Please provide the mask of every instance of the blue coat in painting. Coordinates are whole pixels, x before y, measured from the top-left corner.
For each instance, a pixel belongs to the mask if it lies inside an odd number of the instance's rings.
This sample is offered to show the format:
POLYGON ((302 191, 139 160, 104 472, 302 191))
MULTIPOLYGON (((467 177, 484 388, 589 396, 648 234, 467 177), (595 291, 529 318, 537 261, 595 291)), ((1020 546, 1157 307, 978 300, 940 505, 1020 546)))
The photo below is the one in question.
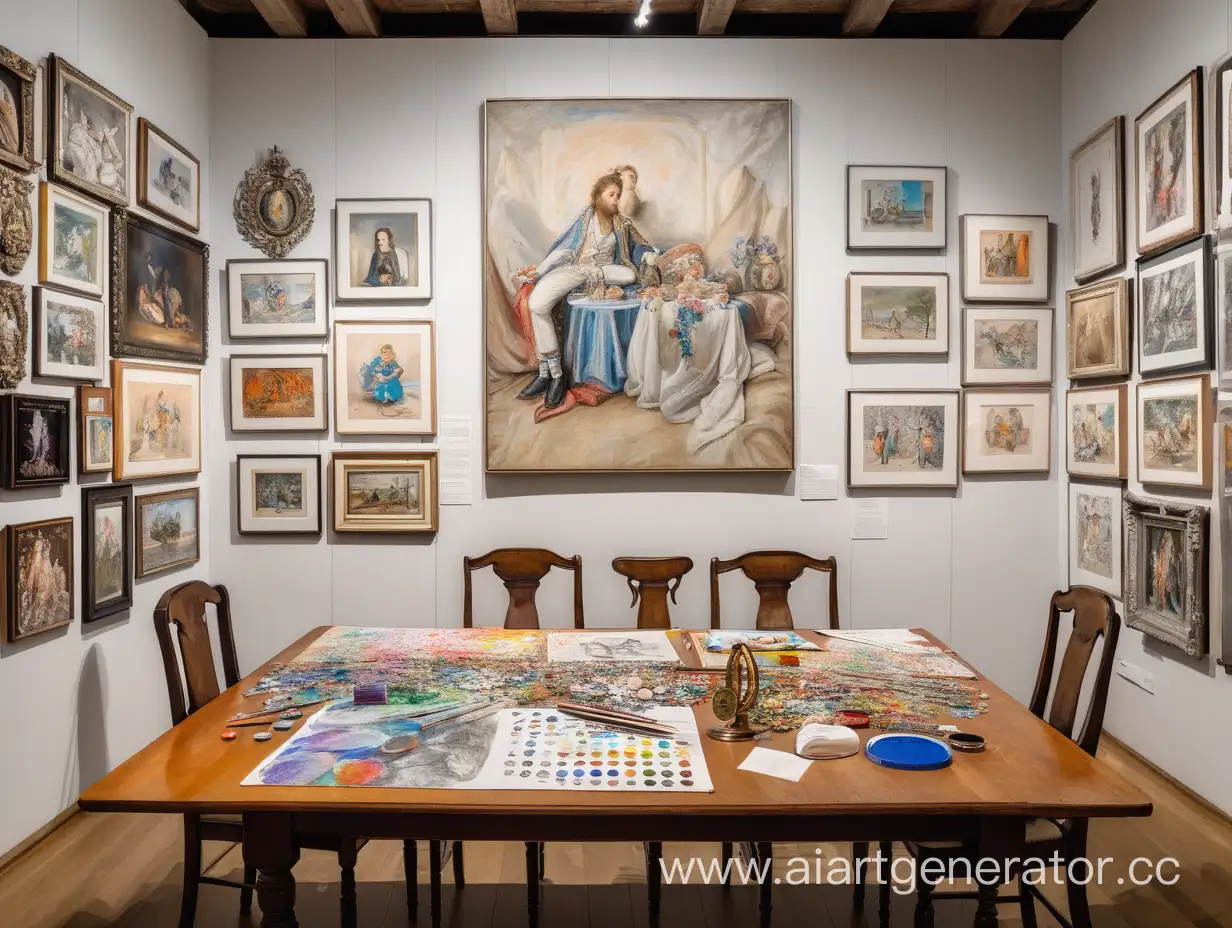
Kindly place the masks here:
POLYGON ((395 403, 402 399, 404 392, 400 378, 405 371, 394 358, 387 360, 377 355, 361 366, 359 373, 361 387, 365 393, 370 393, 375 401, 383 403, 395 403))

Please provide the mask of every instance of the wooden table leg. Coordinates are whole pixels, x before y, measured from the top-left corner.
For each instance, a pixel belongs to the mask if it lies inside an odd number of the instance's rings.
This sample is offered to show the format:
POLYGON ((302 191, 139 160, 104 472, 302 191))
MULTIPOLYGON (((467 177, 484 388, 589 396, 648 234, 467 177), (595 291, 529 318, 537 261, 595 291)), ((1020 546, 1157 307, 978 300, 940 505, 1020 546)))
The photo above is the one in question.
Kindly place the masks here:
POLYGON ((262 913, 261 928, 298 928, 295 910, 296 883, 291 871, 299 859, 300 850, 294 838, 291 815, 287 813, 244 813, 243 818, 243 857, 246 865, 256 867, 258 871, 256 885, 257 901, 262 913))
MULTIPOLYGON (((1008 858, 1021 857, 1025 847, 1025 819, 1006 816, 987 816, 981 822, 977 853, 977 859, 988 859, 1002 861, 1001 879, 1008 882, 1009 874, 1004 872, 1004 863, 1008 858)), ((999 883, 985 884, 980 881, 977 906, 974 922, 975 928, 998 928, 997 901, 999 883)))
POLYGON ((430 840, 429 845, 429 868, 431 876, 430 885, 430 915, 431 925, 435 928, 440 925, 441 909, 441 894, 442 840, 430 840))

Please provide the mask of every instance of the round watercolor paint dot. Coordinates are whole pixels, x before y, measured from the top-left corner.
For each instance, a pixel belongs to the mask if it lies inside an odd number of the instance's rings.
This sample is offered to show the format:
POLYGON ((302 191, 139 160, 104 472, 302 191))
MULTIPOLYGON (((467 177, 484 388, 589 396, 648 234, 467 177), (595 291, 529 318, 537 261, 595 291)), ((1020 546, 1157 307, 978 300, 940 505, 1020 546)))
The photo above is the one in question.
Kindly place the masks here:
POLYGON ((528 770, 523 770, 521 773, 521 777, 525 778, 529 777, 531 772, 528 770))
POLYGON ((635 748, 631 746, 624 749, 624 754, 629 757, 636 756, 637 752, 635 748))
POLYGON ((650 746, 653 742, 649 739, 642 739, 640 743, 644 746, 650 746))
POLYGON ((562 778, 566 778, 568 776, 568 772, 564 770, 559 770, 555 772, 558 779, 562 778))
POLYGON ((512 760, 508 760, 503 763, 507 767, 516 767, 516 762, 512 760))
POLYGON ((600 751, 593 751, 592 753, 591 751, 591 756, 597 758, 602 756, 600 751))
POLYGON ((674 776, 674 772, 670 770, 664 770, 661 775, 662 777, 667 778, 671 778, 674 776))
POLYGON ((515 771, 507 769, 507 770, 503 771, 506 776, 511 776, 513 775, 515 771))
POLYGON ((590 765, 594 767, 600 767, 603 765, 601 760, 590 761, 590 765))
POLYGON ((574 767, 578 768, 587 766, 584 761, 574 761, 574 767))
POLYGON ((601 777, 603 774, 601 770, 591 770, 589 774, 593 777, 601 777))
POLYGON ((669 780, 665 780, 660 784, 664 787, 668 787, 669 788, 673 786, 673 781, 669 780))
POLYGON ((624 775, 627 777, 636 777, 637 771, 632 769, 624 770, 624 775))
POLYGON ((545 779, 550 776, 550 772, 542 770, 536 773, 537 778, 545 779))
POLYGON ((560 751, 562 752, 557 752, 557 756, 563 758, 565 758, 569 756, 569 752, 568 752, 560 751))
POLYGON ((229 730, 222 732, 221 739, 225 741, 234 741, 237 737, 237 732, 229 730))
POLYGON ((630 767, 636 767, 638 763, 634 760, 628 760, 624 762, 625 766, 630 767))
POLYGON ((659 757, 664 758, 670 757, 672 755, 668 751, 664 750, 660 750, 662 751, 657 752, 659 757))
POLYGON ((690 787, 693 785, 693 781, 690 779, 682 779, 680 782, 682 786, 690 787))
POLYGON ((554 715, 546 716, 546 721, 553 723, 559 721, 559 717, 554 715))
POLYGON ((280 713, 280 719, 285 720, 291 720, 301 718, 303 713, 299 710, 290 710, 280 713))
POLYGON ((612 750, 608 752, 608 758, 618 758, 620 755, 620 751, 612 750))
POLYGON ((523 751, 523 755, 527 757, 533 757, 537 752, 533 749, 527 749, 523 751))
POLYGON ((671 746, 671 742, 666 740, 660 740, 657 745, 661 748, 666 748, 671 746))
POLYGON ((657 785, 656 781, 652 779, 646 779, 644 785, 648 786, 653 787, 657 785))
POLYGON ((573 771, 574 777, 579 778, 585 776, 585 771, 581 769, 576 769, 573 771))
POLYGON ((687 759, 683 759, 678 761, 678 765, 683 769, 688 769, 691 767, 691 763, 687 759))
POLYGON ((645 758, 649 758, 653 757, 653 752, 648 750, 643 750, 641 753, 641 757, 645 758))
POLYGON ((521 762, 523 766, 533 766, 533 761, 527 760, 525 760, 521 762))
POLYGON ((544 760, 540 761, 540 766, 545 767, 547 767, 551 766, 551 762, 548 760, 544 760))
POLYGON ((270 740, 272 737, 272 733, 268 731, 261 731, 253 734, 253 739, 256 741, 262 742, 270 740))
POLYGON ((666 760, 660 762, 660 766, 667 768, 673 766, 670 760, 666 760))
POLYGON ((619 771, 616 769, 608 769, 607 773, 609 777, 616 777, 619 775, 619 771))

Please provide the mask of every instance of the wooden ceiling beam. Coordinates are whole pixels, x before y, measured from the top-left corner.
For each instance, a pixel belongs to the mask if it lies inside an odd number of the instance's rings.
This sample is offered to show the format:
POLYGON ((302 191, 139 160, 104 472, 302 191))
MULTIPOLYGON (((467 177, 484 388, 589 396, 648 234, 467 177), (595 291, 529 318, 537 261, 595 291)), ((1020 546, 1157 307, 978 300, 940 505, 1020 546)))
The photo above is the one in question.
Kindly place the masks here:
POLYGON ((518 30, 516 0, 479 0, 486 30, 491 35, 516 35, 518 30))
POLYGON ((723 35, 735 4, 735 0, 704 0, 698 15, 698 35, 723 35))
POLYGON ((276 36, 302 38, 308 36, 307 20, 299 0, 252 0, 253 5, 269 26, 276 36))
POLYGON ((375 37, 381 34, 379 13, 372 0, 325 0, 336 20, 348 36, 363 37, 375 37))
POLYGON ((873 35, 892 4, 893 0, 852 0, 844 17, 842 32, 844 36, 853 37, 867 37, 873 35))
POLYGON ((976 34, 981 37, 1000 37, 1028 6, 1029 0, 984 0, 978 11, 976 25, 976 34))

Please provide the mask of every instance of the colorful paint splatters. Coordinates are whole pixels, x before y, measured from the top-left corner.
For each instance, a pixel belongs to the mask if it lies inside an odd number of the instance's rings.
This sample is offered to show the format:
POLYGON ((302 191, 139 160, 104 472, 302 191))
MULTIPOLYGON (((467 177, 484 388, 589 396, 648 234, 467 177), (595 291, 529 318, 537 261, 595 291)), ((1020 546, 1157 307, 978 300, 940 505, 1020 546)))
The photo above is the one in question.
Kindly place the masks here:
POLYGON ((415 658, 445 658, 452 659, 477 658, 491 660, 520 658, 525 659, 543 658, 546 653, 545 635, 540 631, 493 628, 453 629, 419 628, 360 628, 339 626, 330 629, 292 660, 290 664, 324 664, 328 665, 387 662, 415 658))

